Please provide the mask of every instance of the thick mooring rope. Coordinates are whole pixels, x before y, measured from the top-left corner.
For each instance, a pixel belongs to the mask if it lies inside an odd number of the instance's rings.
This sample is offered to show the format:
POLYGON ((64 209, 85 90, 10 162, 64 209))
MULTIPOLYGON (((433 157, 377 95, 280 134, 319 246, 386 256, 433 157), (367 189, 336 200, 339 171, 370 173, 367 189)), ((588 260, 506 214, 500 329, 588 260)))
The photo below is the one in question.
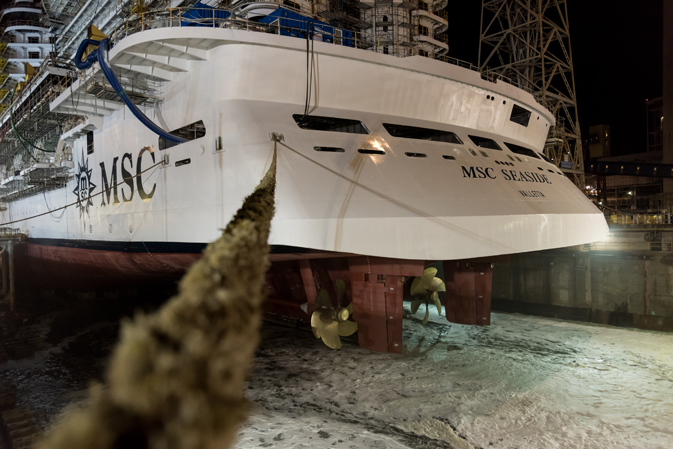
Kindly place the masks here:
POLYGON ((258 343, 262 303, 264 299, 263 283, 268 264, 268 238, 274 207, 276 152, 275 147, 272 164, 262 181, 230 222, 220 238, 205 249, 203 258, 194 264, 180 282, 178 295, 172 298, 154 315, 139 315, 132 321, 123 323, 120 341, 114 351, 106 377, 106 387, 91 387, 91 405, 82 411, 71 414, 58 424, 39 448, 46 449, 141 449, 192 449, 227 448, 232 446, 239 426, 246 419, 248 408, 244 395, 245 381, 258 343))

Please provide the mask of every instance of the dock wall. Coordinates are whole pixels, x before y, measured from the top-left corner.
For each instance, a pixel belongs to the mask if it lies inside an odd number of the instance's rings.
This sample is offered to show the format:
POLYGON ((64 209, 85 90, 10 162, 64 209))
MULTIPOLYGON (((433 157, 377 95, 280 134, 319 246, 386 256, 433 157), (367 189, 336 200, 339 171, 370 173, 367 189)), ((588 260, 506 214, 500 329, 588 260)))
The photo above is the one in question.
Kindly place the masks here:
POLYGON ((492 305, 493 310, 520 313, 652 330, 673 331, 673 251, 585 251, 578 248, 554 250, 514 255, 508 263, 495 265, 493 272, 492 305))

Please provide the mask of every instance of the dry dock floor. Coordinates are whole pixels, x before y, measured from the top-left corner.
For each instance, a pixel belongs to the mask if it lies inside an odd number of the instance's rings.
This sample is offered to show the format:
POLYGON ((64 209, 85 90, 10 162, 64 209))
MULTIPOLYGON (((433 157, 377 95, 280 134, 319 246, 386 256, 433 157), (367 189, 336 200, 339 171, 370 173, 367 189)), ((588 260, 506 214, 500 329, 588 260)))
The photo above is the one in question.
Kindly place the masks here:
MULTIPOLYGON (((254 406, 254 414, 241 432, 236 448, 520 448, 673 448, 673 334, 625 329, 512 314, 493 314, 491 327, 475 327, 450 324, 435 314, 426 327, 415 317, 405 320, 405 354, 399 355, 372 353, 346 341, 341 351, 330 351, 308 331, 266 324, 247 393, 254 406)), ((47 345, 30 359, 0 363, 0 384, 13 390, 18 398, 17 407, 29 407, 38 424, 47 430, 59 412, 81 405, 89 379, 99 377, 118 330, 115 319, 74 322, 60 311, 37 318, 32 330, 45 336, 47 345)))

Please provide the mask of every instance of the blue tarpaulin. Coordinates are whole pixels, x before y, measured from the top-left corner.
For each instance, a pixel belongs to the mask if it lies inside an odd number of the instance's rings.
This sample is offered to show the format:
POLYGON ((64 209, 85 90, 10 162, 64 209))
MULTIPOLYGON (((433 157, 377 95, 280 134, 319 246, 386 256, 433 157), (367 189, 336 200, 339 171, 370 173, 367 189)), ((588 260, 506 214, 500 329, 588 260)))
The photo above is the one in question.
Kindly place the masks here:
POLYGON ((182 14, 182 18, 187 20, 182 20, 181 26, 193 26, 212 27, 217 26, 213 21, 217 19, 227 19, 231 14, 227 11, 219 10, 197 1, 189 10, 182 14))
MULTIPOLYGON (((275 11, 259 20, 260 23, 270 24, 278 20, 281 35, 289 36, 306 39, 308 27, 313 26, 313 40, 334 43, 334 34, 335 28, 328 24, 310 18, 289 10, 283 8, 279 8, 275 11)), ((341 42, 344 46, 354 47, 353 32, 342 29, 341 42)))

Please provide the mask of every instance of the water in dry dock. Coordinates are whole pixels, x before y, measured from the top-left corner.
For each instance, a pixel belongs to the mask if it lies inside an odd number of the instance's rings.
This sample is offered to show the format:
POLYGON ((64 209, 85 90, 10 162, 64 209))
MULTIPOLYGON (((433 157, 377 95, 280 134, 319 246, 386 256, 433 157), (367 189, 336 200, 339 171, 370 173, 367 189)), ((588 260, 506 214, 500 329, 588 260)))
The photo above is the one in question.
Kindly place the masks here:
MULTIPOLYGON (((437 315, 425 328, 415 319, 405 320, 405 355, 375 354, 347 342, 341 351, 329 351, 305 329, 293 329, 265 324, 262 343, 252 372, 247 395, 255 403, 254 414, 240 434, 237 448, 493 448, 670 448, 673 441, 673 334, 620 329, 509 314, 493 314, 492 326, 481 328, 449 324, 437 315)), ((0 364, 0 386, 15 390, 19 406, 28 406, 40 425, 48 429, 58 412, 81 403, 90 379, 99 379, 117 333, 119 317, 131 313, 132 306, 117 307, 110 303, 61 309, 37 317, 28 329, 45 337, 46 346, 32 358, 0 364)))

